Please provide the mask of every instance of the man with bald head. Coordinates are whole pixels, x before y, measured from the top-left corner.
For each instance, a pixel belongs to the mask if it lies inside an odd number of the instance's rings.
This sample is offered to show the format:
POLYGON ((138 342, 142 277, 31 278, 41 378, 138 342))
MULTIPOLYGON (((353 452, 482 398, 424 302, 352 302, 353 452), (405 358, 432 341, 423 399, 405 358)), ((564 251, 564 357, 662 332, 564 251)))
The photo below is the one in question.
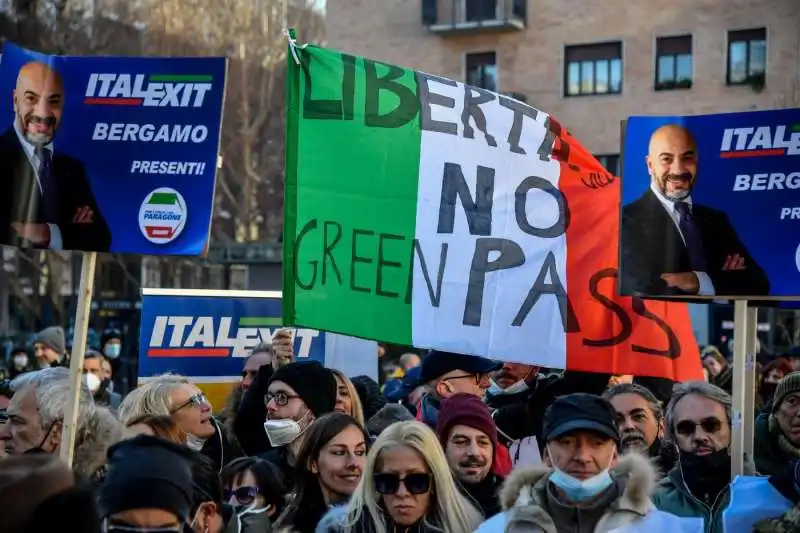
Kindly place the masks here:
MULTIPOLYGON (((639 199, 623 207, 621 227, 621 294, 626 295, 661 296, 701 295, 706 297, 733 295, 755 296, 768 294, 770 286, 766 274, 748 252, 724 212, 693 202, 692 193, 697 180, 698 156, 696 143, 691 133, 682 125, 670 124, 659 128, 651 135, 646 163, 651 180, 649 188, 639 199)), ((700 178, 714 180, 714 176, 700 178)))
POLYGON ((73 250, 109 251, 111 239, 110 230, 97 205, 84 165, 79 161, 59 151, 56 140, 64 109, 65 98, 63 81, 59 73, 45 63, 34 61, 24 64, 19 72, 13 95, 14 121, 0 138, 0 244, 6 244, 58 250, 64 249, 73 250))

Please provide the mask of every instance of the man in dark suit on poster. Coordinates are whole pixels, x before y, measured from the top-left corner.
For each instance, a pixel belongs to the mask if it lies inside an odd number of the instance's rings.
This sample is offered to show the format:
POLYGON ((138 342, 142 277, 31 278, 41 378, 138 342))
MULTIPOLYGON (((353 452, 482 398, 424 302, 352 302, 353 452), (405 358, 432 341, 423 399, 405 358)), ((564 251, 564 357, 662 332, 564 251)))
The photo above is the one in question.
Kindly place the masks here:
POLYGON ((14 123, 0 137, 0 244, 62 250, 108 251, 111 243, 111 232, 97 205, 84 165, 79 161, 54 149, 53 142, 63 112, 64 86, 60 75, 47 64, 33 61, 26 64, 20 69, 13 95, 14 111, 14 123))
POLYGON ((621 291, 622 295, 665 296, 696 295, 704 296, 767 295, 771 286, 765 272, 748 252, 725 213, 693 202, 692 191, 696 181, 698 156, 694 139, 687 129, 677 124, 659 127, 651 136, 646 161, 651 180, 650 187, 639 199, 623 207, 621 226, 621 291))

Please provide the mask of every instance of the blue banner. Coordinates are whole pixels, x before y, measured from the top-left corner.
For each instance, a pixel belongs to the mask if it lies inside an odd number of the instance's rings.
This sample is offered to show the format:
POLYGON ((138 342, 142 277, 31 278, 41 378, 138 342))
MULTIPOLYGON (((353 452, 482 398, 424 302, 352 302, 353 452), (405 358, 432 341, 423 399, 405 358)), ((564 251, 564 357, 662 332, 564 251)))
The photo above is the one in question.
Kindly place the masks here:
POLYGON ((163 255, 201 255, 205 252, 210 228, 222 116, 226 68, 226 58, 51 57, 5 43, 0 64, 0 114, 7 125, 0 137, 0 168, 5 176, 0 187, 0 244, 56 249, 163 255))
POLYGON ((756 299, 776 299, 800 295, 800 109, 781 110, 680 117, 631 117, 627 122, 624 137, 620 250, 620 291, 622 295, 663 296, 693 298, 726 297, 756 299))
MULTIPOLYGON (((147 378, 167 372, 172 372, 195 378, 212 378, 199 381, 225 381, 221 378, 240 379, 246 357, 255 346, 271 339, 275 331, 281 327, 281 297, 183 296, 146 294, 146 290, 142 296, 139 372, 139 378, 147 378)), ((325 364, 325 333, 316 330, 295 329, 295 352, 298 358, 310 358, 325 364)))

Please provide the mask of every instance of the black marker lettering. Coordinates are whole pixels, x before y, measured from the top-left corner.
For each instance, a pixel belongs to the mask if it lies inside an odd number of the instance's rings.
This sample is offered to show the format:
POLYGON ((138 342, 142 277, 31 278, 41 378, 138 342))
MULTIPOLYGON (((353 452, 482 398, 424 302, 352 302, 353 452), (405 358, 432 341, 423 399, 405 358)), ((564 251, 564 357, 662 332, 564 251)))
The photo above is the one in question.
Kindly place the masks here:
POLYGON ((548 252, 537 277, 527 296, 511 324, 517 327, 521 326, 534 306, 543 295, 551 294, 556 296, 564 332, 569 333, 578 331, 578 321, 571 303, 568 298, 566 290, 559 278, 554 253, 548 252), (548 275, 551 280, 547 282, 548 275))
POLYGON ((375 236, 375 231, 354 229, 352 233, 352 247, 350 275, 350 289, 357 292, 371 293, 370 288, 357 286, 355 281, 356 267, 356 263, 372 264, 374 260, 368 257, 362 257, 357 254, 357 244, 359 236, 375 236))
POLYGON ((566 231, 570 222, 570 211, 563 193, 543 177, 531 176, 524 179, 517 188, 515 192, 515 213, 517 224, 522 231, 532 236, 543 238, 554 238, 563 235, 566 231), (556 200, 558 207, 558 218, 550 228, 537 228, 531 225, 528 221, 526 207, 528 192, 533 189, 540 190, 550 195, 556 200))
POLYGON ((336 264, 332 251, 341 239, 342 235, 342 227, 338 222, 330 221, 325 221, 323 227, 323 247, 322 282, 324 286, 327 282, 327 265, 329 261, 333 269, 339 284, 342 284, 342 275, 336 264), (329 241, 328 228, 330 226, 336 229, 336 234, 332 241, 329 241))
POLYGON ((416 77, 418 88, 420 107, 420 126, 421 130, 452 135, 457 135, 458 127, 456 123, 436 120, 432 118, 432 106, 437 106, 455 110, 455 99, 431 91, 431 87, 430 83, 434 82, 454 87, 458 86, 457 82, 443 78, 426 74, 420 72, 416 72, 416 77))
POLYGON ((383 290, 383 268, 402 268, 402 262, 385 260, 384 253, 384 241, 404 241, 404 236, 380 233, 378 237, 378 253, 376 269, 376 284, 375 295, 393 298, 399 297, 399 293, 383 290))
POLYGON ((480 131, 484 134, 487 144, 492 147, 497 147, 496 139, 487 131, 487 123, 485 115, 479 106, 484 103, 493 101, 496 96, 492 93, 482 89, 465 85, 464 107, 462 112, 461 119, 463 126, 463 136, 468 139, 474 139, 474 130, 470 123, 470 118, 472 118, 480 131))
POLYGON ((456 201, 460 200, 465 212, 469 229, 471 235, 490 236, 492 227, 492 210, 495 172, 493 168, 477 166, 476 194, 473 201, 461 165, 447 161, 444 166, 437 232, 441 234, 452 234, 454 230, 456 201))
POLYGON ((589 291, 593 298, 616 315, 620 322, 621 328, 618 334, 606 339, 595 340, 584 338, 582 343, 586 346, 595 347, 607 347, 616 345, 625 342, 631 335, 633 331, 633 325, 632 321, 623 307, 613 300, 600 292, 599 287, 600 282, 607 278, 617 279, 617 268, 607 268, 596 273, 589 279, 589 291))
POLYGON ((538 111, 530 106, 507 97, 499 96, 499 104, 503 107, 513 111, 513 120, 511 128, 508 135, 507 141, 510 146, 510 152, 525 155, 526 151, 519 145, 523 130, 523 118, 527 117, 534 121, 538 115, 538 111))
POLYGON ((313 289, 317 278, 318 262, 317 260, 308 261, 309 264, 313 266, 313 273, 311 279, 308 283, 303 283, 300 278, 299 273, 299 265, 300 247, 306 235, 313 230, 318 229, 318 223, 317 219, 311 219, 306 223, 298 234, 295 240, 294 253, 294 276, 295 284, 302 289, 307 290, 313 289))
POLYGON ((364 66, 366 77, 365 112, 365 125, 369 127, 388 128, 399 128, 409 123, 416 115, 419 109, 419 101, 417 95, 408 87, 396 81, 407 73, 404 69, 391 65, 383 65, 389 71, 383 76, 379 76, 377 72, 377 62, 365 59, 364 66), (380 91, 388 91, 394 94, 400 101, 396 108, 384 115, 380 115, 380 91))
POLYGON ((480 326, 481 322, 482 307, 486 275, 490 272, 512 268, 520 266, 525 263, 525 255, 520 245, 508 239, 500 238, 477 238, 469 276, 466 299, 462 323, 471 326, 480 326), (493 261, 488 260, 491 252, 499 252, 499 256, 493 261))

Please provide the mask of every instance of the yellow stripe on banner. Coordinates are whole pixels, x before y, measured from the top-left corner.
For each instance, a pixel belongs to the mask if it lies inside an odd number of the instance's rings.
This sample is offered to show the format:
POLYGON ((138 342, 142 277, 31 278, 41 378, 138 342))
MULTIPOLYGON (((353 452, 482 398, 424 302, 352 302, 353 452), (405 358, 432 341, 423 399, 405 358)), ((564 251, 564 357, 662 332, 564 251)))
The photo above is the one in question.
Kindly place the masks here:
POLYGON ((228 396, 237 384, 235 383, 210 383, 194 382, 195 385, 202 391, 213 407, 214 414, 218 414, 224 409, 228 396))

